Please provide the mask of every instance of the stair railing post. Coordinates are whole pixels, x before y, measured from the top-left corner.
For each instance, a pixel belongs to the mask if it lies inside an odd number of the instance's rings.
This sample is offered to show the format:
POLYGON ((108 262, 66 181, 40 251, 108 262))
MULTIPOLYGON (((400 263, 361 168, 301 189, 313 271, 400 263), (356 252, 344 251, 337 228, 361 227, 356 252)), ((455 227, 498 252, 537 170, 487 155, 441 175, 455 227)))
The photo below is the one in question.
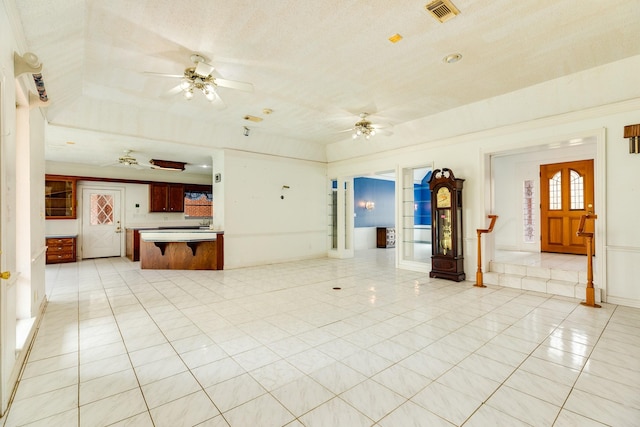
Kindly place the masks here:
POLYGON ((584 232, 584 227, 587 219, 597 219, 597 215, 593 214, 588 214, 586 215, 582 215, 578 227, 577 236, 585 238, 587 247, 587 273, 586 296, 586 301, 581 302, 582 305, 588 306, 596 308, 600 308, 601 306, 595 303, 595 289, 593 285, 593 239, 594 233, 588 232, 584 232))
POLYGON ((490 224, 488 229, 477 229, 477 262, 476 283, 473 285, 476 287, 487 287, 483 283, 482 260, 482 251, 481 238, 482 234, 489 233, 494 229, 495 222, 498 217, 497 215, 487 215, 491 220, 490 224))

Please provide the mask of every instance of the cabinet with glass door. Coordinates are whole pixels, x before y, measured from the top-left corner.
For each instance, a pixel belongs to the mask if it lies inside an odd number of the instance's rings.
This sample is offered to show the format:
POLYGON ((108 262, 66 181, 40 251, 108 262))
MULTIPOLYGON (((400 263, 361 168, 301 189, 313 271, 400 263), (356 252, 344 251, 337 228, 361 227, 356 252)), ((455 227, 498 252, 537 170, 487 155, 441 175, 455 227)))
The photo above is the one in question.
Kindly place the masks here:
POLYGON ((68 177, 59 177, 47 175, 45 178, 45 219, 76 219, 76 180, 68 177))

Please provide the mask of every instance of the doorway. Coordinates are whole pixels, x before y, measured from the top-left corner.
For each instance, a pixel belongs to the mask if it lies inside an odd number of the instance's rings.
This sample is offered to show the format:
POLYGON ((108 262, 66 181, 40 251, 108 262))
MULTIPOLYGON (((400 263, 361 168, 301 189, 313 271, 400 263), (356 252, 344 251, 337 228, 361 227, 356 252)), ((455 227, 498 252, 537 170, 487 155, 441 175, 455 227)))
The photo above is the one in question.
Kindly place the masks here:
MULTIPOLYGON (((577 236, 576 232, 582 215, 594 212, 594 180, 593 159, 577 161, 540 165, 540 180, 541 252, 587 255, 585 239, 577 236)), ((588 220, 585 231, 593 232, 593 222, 588 220)))
POLYGON ((396 226, 395 209, 396 179, 394 171, 385 171, 354 177, 353 205, 354 229, 354 247, 356 251, 380 249, 380 248, 391 249, 387 252, 392 254, 396 245, 396 226))
POLYGON ((82 191, 82 212, 82 258, 120 257, 122 252, 121 198, 122 189, 90 188, 85 187, 82 191))

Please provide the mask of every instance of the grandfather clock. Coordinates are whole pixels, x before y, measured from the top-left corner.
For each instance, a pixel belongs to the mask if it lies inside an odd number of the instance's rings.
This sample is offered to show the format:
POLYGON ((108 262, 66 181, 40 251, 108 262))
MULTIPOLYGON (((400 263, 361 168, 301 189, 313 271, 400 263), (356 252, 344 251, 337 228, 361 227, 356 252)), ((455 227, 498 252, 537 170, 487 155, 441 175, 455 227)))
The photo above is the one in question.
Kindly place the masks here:
POLYGON ((431 192, 432 226, 432 269, 429 277, 461 281, 465 280, 463 251, 462 214, 462 191, 464 179, 455 178, 451 169, 443 168, 434 170, 429 182, 431 192))

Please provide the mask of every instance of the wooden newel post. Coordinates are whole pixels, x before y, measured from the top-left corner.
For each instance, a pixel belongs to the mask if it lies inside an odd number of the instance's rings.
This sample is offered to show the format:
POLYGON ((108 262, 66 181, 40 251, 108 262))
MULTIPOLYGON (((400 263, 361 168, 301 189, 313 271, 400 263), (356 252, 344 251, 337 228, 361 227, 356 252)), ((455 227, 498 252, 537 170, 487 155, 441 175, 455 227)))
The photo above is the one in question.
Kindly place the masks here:
POLYGON ((476 282, 473 286, 480 287, 486 287, 483 283, 482 261, 482 257, 481 253, 482 249, 481 240, 481 235, 485 233, 491 233, 494 227, 495 222, 498 217, 497 215, 487 215, 491 220, 490 224, 488 229, 477 229, 477 263, 476 282))
POLYGON ((587 219, 597 219, 597 215, 593 214, 589 214, 585 215, 582 215, 578 227, 577 236, 586 238, 587 250, 587 273, 586 296, 586 301, 580 303, 583 305, 596 308, 600 308, 601 306, 595 303, 595 290, 593 284, 593 239, 594 233, 590 232, 584 232, 585 223, 587 219))

